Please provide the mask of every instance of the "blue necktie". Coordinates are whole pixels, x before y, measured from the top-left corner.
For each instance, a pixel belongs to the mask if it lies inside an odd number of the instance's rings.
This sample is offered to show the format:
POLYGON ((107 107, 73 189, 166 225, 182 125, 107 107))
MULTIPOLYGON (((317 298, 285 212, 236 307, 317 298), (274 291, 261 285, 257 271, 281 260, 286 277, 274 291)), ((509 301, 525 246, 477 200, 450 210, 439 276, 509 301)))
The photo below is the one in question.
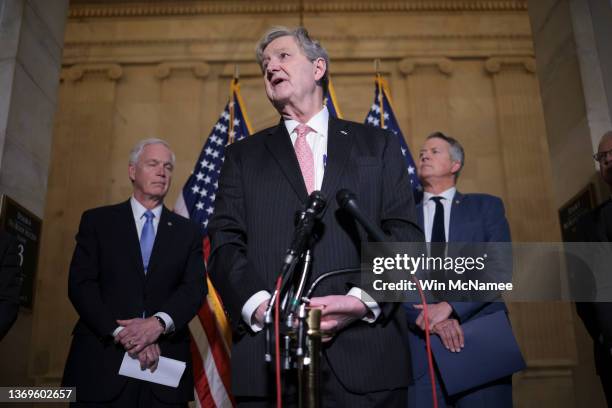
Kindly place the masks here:
POLYGON ((153 223, 153 218, 156 216, 148 209, 143 215, 146 219, 145 223, 143 227, 140 240, 140 244, 141 252, 145 273, 146 275, 153 246, 155 235, 153 223))

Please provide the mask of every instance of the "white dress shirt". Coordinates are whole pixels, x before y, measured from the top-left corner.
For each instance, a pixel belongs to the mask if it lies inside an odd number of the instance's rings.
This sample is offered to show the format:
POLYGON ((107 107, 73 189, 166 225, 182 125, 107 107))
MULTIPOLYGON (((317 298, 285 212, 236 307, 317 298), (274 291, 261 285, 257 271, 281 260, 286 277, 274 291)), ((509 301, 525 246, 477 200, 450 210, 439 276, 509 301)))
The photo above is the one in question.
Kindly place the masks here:
POLYGON ((444 209, 444 225, 446 242, 449 242, 450 222, 450 218, 453 199, 456 192, 456 187, 452 187, 437 195, 426 192, 424 193, 423 202, 423 219, 425 236, 426 242, 431 242, 432 229, 436 210, 436 202, 431 198, 437 196, 442 197, 441 203, 444 209))
MULTIPOLYGON (((312 129, 306 136, 307 142, 313 153, 315 169, 315 182, 314 186, 315 190, 321 190, 327 158, 328 127, 329 119, 329 111, 325 105, 322 110, 310 119, 306 124, 312 129)), ((255 332, 259 331, 263 328, 261 325, 252 323, 252 317, 258 306, 263 302, 271 298, 270 292, 264 291, 259 291, 249 298, 242 308, 242 318, 250 327, 255 332)), ((365 292, 359 288, 353 286, 346 295, 354 296, 359 299, 364 303, 371 313, 367 313, 363 320, 370 323, 375 321, 381 313, 380 306, 365 292)), ((292 119, 284 120, 284 124, 290 136, 292 144, 295 144, 297 137, 296 127, 301 123, 292 119)))
MULTIPOLYGON (((132 196, 130 199, 130 203, 133 215, 139 241, 140 241, 143 228, 146 221, 145 212, 149 210, 145 207, 132 196)), ((164 333, 171 333, 174 329, 173 319, 165 312, 158 312, 153 315, 160 317, 165 322, 166 326, 164 333)), ((153 223, 154 234, 156 235, 162 211, 162 206, 161 204, 151 210, 150 211, 154 214, 153 223)), ((115 336, 125 327, 119 326, 113 332, 113 336, 115 336)))

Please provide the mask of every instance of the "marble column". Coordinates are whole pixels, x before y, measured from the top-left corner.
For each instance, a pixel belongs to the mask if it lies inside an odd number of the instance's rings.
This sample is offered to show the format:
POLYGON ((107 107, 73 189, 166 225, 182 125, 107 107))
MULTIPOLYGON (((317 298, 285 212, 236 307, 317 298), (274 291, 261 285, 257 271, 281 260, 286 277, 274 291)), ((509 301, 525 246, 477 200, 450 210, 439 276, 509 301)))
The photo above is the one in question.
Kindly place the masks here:
POLYGON ((63 70, 60 91, 60 108, 57 113, 52 158, 53 163, 47 197, 47 209, 44 216, 45 226, 42 236, 37 287, 37 304, 45 305, 44 309, 36 310, 33 321, 33 338, 29 366, 29 374, 37 384, 51 383, 57 384, 61 378, 65 361, 65 357, 71 338, 71 327, 77 319, 74 310, 68 299, 66 278, 68 267, 74 248, 74 235, 78 227, 80 216, 84 210, 109 202, 110 191, 113 183, 110 170, 110 162, 113 143, 112 135, 117 121, 122 120, 115 107, 116 83, 123 77, 123 69, 119 64, 104 63, 100 64, 77 64, 63 70))
MULTIPOLYGON (((65 27, 68 9, 68 0, 47 1, 43 0, 2 0, 0 4, 0 94, 0 193, 6 194, 39 217, 43 218, 51 153, 54 115, 58 104, 58 91, 65 27)), ((32 310, 22 309, 16 323, 0 346, 0 359, 2 366, 0 373, 0 383, 4 385, 25 385, 31 382, 27 372, 27 366, 32 338, 32 310)), ((42 307, 35 297, 34 313, 42 307)), ((39 287, 35 276, 35 295, 39 287)))
MULTIPOLYGON (((597 200, 601 201, 609 196, 608 188, 601 181, 597 173, 597 165, 591 157, 603 133, 612 129, 612 48, 608 45, 612 34, 612 5, 609 0, 552 0, 548 1, 528 0, 528 7, 537 64, 537 75, 541 91, 544 117, 553 173, 551 183, 555 207, 559 208, 590 183, 595 183, 597 200)), ((573 329, 577 364, 572 369, 576 399, 583 406, 606 406, 599 380, 595 373, 591 340, 578 316, 573 312, 573 305, 567 304, 570 314, 566 324, 573 329)))

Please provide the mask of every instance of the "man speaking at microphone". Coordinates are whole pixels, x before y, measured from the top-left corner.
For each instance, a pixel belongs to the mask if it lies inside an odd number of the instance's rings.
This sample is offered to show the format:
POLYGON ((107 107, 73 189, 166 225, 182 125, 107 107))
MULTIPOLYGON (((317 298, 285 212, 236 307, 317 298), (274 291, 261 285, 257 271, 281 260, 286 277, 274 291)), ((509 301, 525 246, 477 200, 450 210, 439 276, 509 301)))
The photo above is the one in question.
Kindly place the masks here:
MULTIPOLYGON (((353 191, 362 211, 395 241, 423 241, 422 234, 417 226, 414 201, 399 145, 394 135, 382 130, 330 117, 324 101, 328 78, 329 59, 326 50, 302 28, 290 29, 279 27, 268 32, 257 45, 257 60, 261 67, 267 96, 281 116, 279 124, 228 147, 220 179, 214 215, 209 225, 212 247, 209 268, 211 277, 228 311, 234 331, 232 354, 232 390, 239 406, 271 406, 274 401, 275 383, 264 361, 265 337, 262 331, 264 315, 287 248, 292 240, 296 211, 301 210, 311 191, 320 190, 328 201, 319 221, 316 240, 312 248, 313 262, 309 283, 328 271, 346 268, 360 268, 360 243, 368 238, 348 213, 338 207, 333 199, 337 191, 344 188, 353 191)), ((405 407, 409 373, 409 354, 405 346, 405 323, 395 304, 376 304, 359 287, 359 274, 347 274, 326 279, 317 286, 309 305, 322 309, 323 352, 321 377, 323 406, 384 407, 405 407)))

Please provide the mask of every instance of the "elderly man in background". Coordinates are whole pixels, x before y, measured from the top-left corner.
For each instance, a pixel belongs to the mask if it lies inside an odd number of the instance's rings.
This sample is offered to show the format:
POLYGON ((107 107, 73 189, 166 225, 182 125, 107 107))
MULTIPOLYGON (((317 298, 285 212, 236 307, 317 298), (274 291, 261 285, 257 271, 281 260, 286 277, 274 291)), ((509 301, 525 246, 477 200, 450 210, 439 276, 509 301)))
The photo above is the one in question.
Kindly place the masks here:
POLYGON ((69 297, 79 316, 65 368, 63 386, 75 386, 79 407, 185 407, 193 397, 193 384, 188 323, 195 315, 206 294, 202 241, 197 225, 165 208, 162 204, 170 186, 175 158, 167 143, 160 139, 148 139, 137 143, 130 155, 128 174, 133 186, 133 196, 128 200, 118 204, 87 210, 82 216, 69 273, 69 297), (160 355, 188 363, 177 388, 118 375, 125 353, 139 360, 142 369, 156 370, 160 355))

